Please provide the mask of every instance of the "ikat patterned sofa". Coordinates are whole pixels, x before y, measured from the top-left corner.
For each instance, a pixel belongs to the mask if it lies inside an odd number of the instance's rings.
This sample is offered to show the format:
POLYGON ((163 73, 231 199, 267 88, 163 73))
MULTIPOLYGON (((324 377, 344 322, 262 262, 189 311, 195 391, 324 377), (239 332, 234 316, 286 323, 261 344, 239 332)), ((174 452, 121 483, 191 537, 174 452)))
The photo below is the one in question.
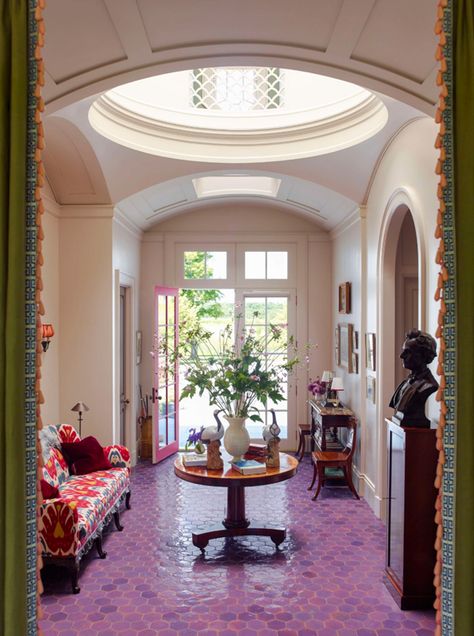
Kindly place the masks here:
POLYGON ((130 508, 130 453, 126 447, 117 445, 104 447, 103 452, 112 467, 106 470, 77 475, 71 473, 61 448, 62 444, 82 441, 73 427, 66 424, 56 426, 49 426, 41 431, 40 436, 43 459, 43 478, 47 483, 44 487, 57 487, 60 496, 44 500, 41 507, 39 531, 44 563, 53 563, 68 567, 71 573, 72 587, 74 593, 79 593, 78 579, 81 559, 94 545, 100 558, 105 558, 107 553, 102 550, 102 532, 113 517, 118 531, 123 530, 118 513, 123 502, 130 508))

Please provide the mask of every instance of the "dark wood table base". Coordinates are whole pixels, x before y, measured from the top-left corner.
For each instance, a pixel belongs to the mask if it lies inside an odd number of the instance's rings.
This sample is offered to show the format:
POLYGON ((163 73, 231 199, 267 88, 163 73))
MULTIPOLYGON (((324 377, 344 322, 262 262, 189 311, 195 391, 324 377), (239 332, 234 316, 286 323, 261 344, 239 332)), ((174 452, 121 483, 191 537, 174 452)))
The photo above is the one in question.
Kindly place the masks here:
POLYGON ((212 526, 201 532, 192 532, 192 538, 193 544, 197 547, 204 553, 206 547, 211 539, 228 537, 249 536, 269 536, 277 548, 286 538, 286 529, 271 527, 265 524, 255 523, 255 524, 240 528, 226 528, 221 525, 212 526))
POLYGON ((234 485, 228 487, 227 505, 227 515, 221 525, 215 525, 199 532, 193 532, 192 536, 193 544, 203 552, 211 539, 241 536, 269 536, 277 547, 286 539, 286 530, 283 528, 275 528, 263 523, 255 523, 251 525, 250 522, 246 517, 245 506, 245 489, 243 485, 234 485))

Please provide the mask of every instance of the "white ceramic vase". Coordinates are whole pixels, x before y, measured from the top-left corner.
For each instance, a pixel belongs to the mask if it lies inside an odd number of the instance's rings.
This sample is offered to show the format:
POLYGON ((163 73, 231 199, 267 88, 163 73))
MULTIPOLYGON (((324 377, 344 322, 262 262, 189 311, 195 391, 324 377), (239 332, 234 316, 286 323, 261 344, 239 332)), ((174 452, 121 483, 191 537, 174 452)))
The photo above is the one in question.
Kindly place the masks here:
POLYGON ((229 424, 225 432, 223 440, 224 446, 226 450, 232 457, 232 461, 239 461, 247 451, 250 443, 250 437, 245 425, 246 417, 232 417, 224 416, 229 424))

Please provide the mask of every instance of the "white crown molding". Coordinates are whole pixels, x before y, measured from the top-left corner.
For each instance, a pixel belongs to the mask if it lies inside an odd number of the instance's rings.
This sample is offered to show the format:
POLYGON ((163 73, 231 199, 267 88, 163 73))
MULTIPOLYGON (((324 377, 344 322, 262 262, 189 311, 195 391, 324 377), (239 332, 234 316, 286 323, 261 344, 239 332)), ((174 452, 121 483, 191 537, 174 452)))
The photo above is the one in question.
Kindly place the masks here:
POLYGON ((59 219, 61 216, 61 207, 56 201, 56 200, 43 190, 41 196, 44 206, 45 213, 49 214, 54 217, 59 219))
MULTIPOLYGON (((238 129, 224 123, 214 123, 200 115, 193 115, 193 124, 171 120, 159 108, 156 118, 132 111, 117 101, 109 94, 102 95, 93 103, 89 111, 89 123, 101 135, 128 148, 168 158, 201 161, 209 163, 257 163, 311 157, 346 148, 370 138, 383 128, 389 115, 384 104, 376 95, 369 93, 364 100, 339 114, 295 123, 291 122, 257 126, 248 124, 238 129)), ((192 117, 186 112, 186 119, 192 117)))
POLYGON ((330 236, 332 240, 336 239, 345 232, 349 230, 352 226, 359 222, 361 218, 365 218, 365 206, 357 206, 354 210, 337 225, 330 232, 330 236))
POLYGON ((324 224, 329 221, 323 221, 324 217, 307 206, 299 206, 286 200, 275 199, 273 198, 255 195, 235 195, 231 197, 211 197, 192 200, 185 203, 180 202, 173 203, 158 209, 155 215, 147 217, 147 226, 142 227, 144 232, 150 231, 154 226, 171 217, 197 209, 210 206, 216 207, 225 202, 226 205, 235 202, 256 203, 260 205, 273 207, 299 216, 308 220, 325 231, 324 224))
POLYGON ((144 231, 130 219, 117 207, 115 207, 114 210, 113 218, 115 222, 139 240, 142 240, 143 235, 144 231))
POLYGON ((114 215, 114 209, 113 205, 100 205, 93 204, 89 205, 60 205, 60 218, 65 220, 72 219, 99 219, 108 218, 112 219, 114 215))

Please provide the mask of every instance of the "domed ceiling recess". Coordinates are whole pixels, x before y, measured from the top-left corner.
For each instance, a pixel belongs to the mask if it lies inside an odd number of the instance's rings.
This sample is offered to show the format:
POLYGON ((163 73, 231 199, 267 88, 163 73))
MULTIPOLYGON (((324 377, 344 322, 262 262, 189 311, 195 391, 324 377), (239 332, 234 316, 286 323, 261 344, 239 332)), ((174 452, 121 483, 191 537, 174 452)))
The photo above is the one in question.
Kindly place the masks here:
POLYGON ((157 76, 123 85, 101 95, 89 108, 89 121, 93 128, 105 137, 124 146, 147 153, 170 158, 217 163, 252 163, 296 159, 321 155, 350 147, 370 138, 384 127, 388 118, 387 108, 378 96, 356 85, 324 76, 286 69, 249 67, 222 67, 190 70, 157 76))

